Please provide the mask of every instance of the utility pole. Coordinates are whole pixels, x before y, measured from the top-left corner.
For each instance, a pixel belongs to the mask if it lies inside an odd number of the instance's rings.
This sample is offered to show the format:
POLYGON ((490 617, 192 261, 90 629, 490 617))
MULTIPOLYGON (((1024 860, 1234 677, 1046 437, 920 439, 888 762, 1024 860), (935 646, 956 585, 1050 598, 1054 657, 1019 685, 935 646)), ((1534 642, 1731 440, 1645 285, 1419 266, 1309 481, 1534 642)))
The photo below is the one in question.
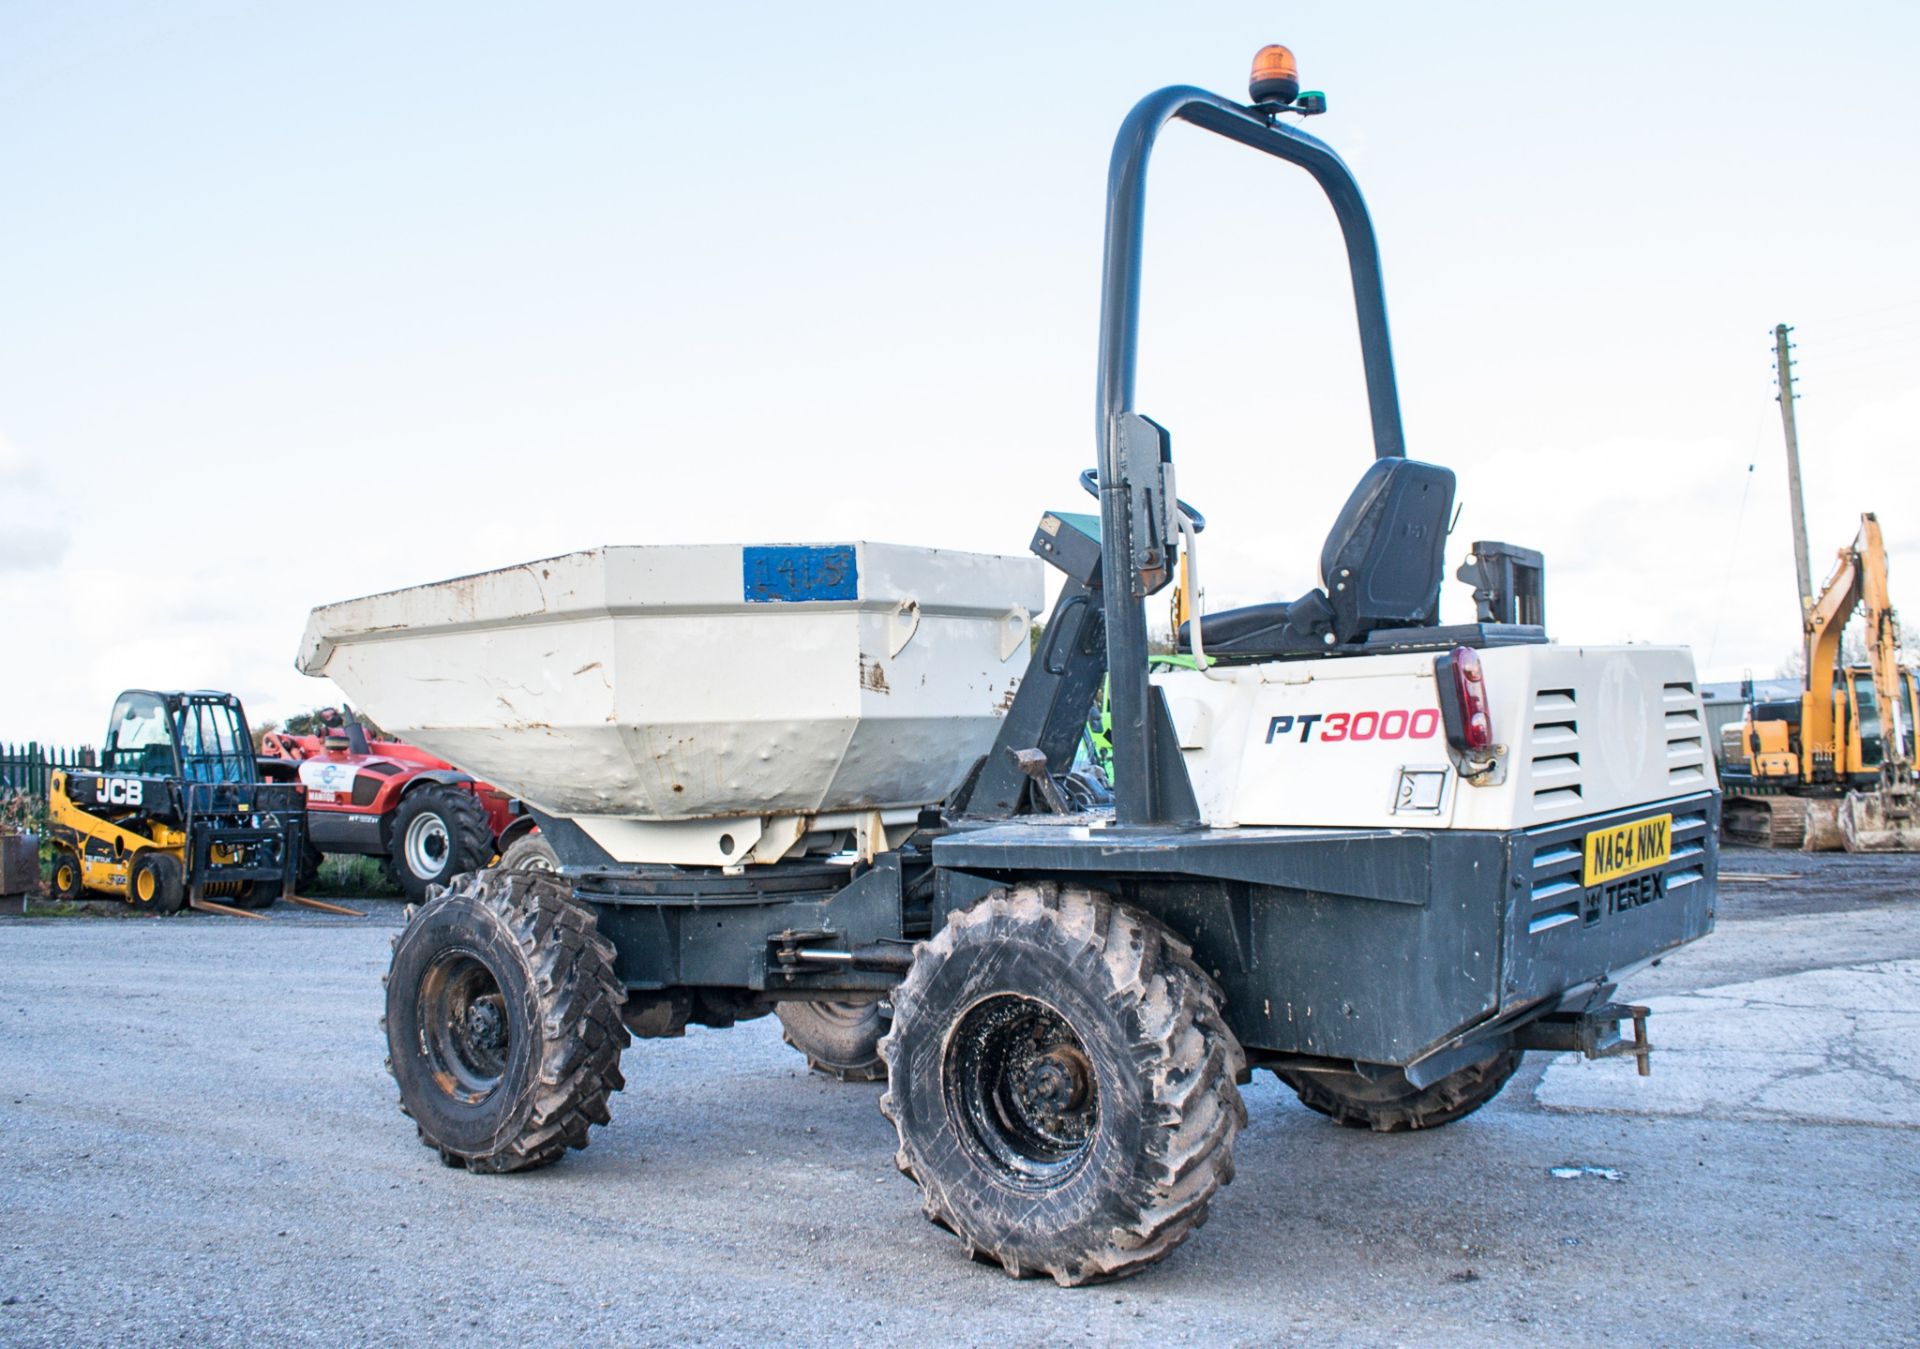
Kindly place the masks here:
POLYGON ((1782 323, 1774 328, 1779 390, 1777 400, 1780 405, 1786 447, 1794 548, 1803 626, 1808 622, 1813 602, 1803 493, 1794 406, 1795 400, 1789 339, 1790 327, 1782 323))

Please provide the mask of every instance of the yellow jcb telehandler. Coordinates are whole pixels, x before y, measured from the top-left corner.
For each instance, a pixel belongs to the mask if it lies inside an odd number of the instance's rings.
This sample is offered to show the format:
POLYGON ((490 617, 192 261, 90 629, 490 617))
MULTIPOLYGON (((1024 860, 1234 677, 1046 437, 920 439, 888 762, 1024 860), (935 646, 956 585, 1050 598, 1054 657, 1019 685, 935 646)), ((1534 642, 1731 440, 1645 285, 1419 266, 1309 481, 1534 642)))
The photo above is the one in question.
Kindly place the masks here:
POLYGON ((305 833, 304 786, 261 781, 243 708, 231 693, 128 690, 115 702, 98 769, 59 771, 52 776, 49 795, 55 897, 76 901, 89 891, 118 896, 133 905, 168 914, 187 907, 257 918, 280 897, 325 911, 361 916, 355 911, 294 894, 305 833))

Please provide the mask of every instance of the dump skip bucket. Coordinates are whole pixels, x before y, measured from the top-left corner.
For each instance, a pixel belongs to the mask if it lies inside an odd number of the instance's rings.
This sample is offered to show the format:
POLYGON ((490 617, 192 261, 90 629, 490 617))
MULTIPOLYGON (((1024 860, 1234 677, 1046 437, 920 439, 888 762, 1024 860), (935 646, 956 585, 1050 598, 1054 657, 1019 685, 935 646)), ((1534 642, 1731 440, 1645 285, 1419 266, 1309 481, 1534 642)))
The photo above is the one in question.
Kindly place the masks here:
POLYGON ((330 678, 381 726, 552 814, 575 819, 620 859, 724 863, 771 858, 753 854, 758 832, 775 816, 783 839, 808 817, 880 812, 898 819, 946 796, 991 743, 1026 667, 1032 615, 1044 599, 1038 560, 869 543, 819 546, 606 547, 314 609, 296 663, 303 672, 330 678))

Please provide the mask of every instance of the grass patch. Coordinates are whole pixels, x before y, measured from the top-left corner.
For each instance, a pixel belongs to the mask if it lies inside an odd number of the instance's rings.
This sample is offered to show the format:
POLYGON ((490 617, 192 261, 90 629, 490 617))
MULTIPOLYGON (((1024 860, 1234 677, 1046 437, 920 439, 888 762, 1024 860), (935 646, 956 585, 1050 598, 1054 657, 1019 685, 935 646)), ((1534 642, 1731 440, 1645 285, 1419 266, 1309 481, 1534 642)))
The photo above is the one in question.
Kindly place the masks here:
POLYGON ((159 917, 149 911, 136 907, 116 898, 104 897, 78 902, 56 902, 42 891, 26 897, 23 914, 18 899, 6 900, 0 914, 32 920, 71 918, 119 920, 159 917))
POLYGON ((362 855, 332 854, 324 858, 316 880, 304 893, 316 898, 348 897, 401 897, 402 891, 388 878, 382 859, 362 855))

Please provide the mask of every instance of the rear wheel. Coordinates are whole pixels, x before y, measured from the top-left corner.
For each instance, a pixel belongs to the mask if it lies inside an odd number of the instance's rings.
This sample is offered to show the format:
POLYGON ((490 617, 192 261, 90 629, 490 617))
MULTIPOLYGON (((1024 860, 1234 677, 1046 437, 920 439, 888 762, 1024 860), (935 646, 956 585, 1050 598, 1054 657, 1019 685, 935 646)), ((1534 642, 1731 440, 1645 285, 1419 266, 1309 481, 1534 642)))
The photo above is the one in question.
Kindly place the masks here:
POLYGON ((786 1042, 805 1056, 810 1068, 843 1081, 879 1081, 887 1075, 878 1046, 892 1024, 879 1000, 864 1003, 783 1001, 776 1007, 786 1042))
POLYGON ((1020 1276, 1046 1273, 1064 1286, 1126 1275, 1164 1257, 1204 1222, 1212 1195, 1232 1178, 1232 1143, 1247 1116, 1234 1083, 1245 1058, 1220 1014, 1220 991, 1191 961, 1188 948, 1160 924, 1091 890, 1047 883, 1000 890, 958 914, 921 950, 894 998, 894 1028, 881 1044, 890 1082, 880 1106, 899 1131, 898 1166, 921 1187, 926 1216, 960 1236, 972 1253, 1020 1276))
POLYGON ((303 843, 296 879, 296 892, 305 894, 317 881, 324 856, 320 850, 310 843, 303 843))
POLYGON ((1439 1127, 1465 1117, 1496 1097, 1521 1064, 1522 1050, 1505 1049, 1421 1088, 1397 1074, 1376 1082, 1354 1073, 1279 1073, 1280 1078, 1293 1088, 1303 1104, 1345 1126, 1385 1132, 1397 1132, 1439 1127))
POLYGON ((235 907, 251 911, 265 910, 275 904, 281 896, 283 887, 280 881, 256 881, 245 884, 233 902, 235 907))
POLYGON ((64 903, 76 902, 84 898, 83 874, 79 856, 70 849, 62 847, 56 850, 52 860, 51 888, 54 899, 64 903))
POLYGON ((536 832, 530 832, 523 835, 508 846, 499 860, 498 868, 502 870, 535 872, 553 874, 559 871, 558 859, 551 845, 544 836, 536 832))
POLYGON ((142 853, 136 858, 129 874, 129 898, 133 903, 159 913, 168 914, 178 913, 184 906, 186 898, 182 865, 178 859, 167 853, 150 850, 142 853))
POLYGON ((431 783, 408 792, 394 813, 387 869, 392 880, 415 902, 425 899, 429 886, 450 884, 456 876, 485 867, 492 858, 492 843, 484 809, 471 793, 453 785, 431 783))
POLYGON ((625 1086, 618 1062, 630 1039, 620 1017, 626 993, 614 974, 614 949, 598 936, 595 914, 572 900, 565 884, 556 878, 491 870, 462 875, 430 904, 409 911, 409 924, 396 939, 385 987, 389 1067, 400 1088, 402 1109, 415 1120, 421 1141, 439 1152, 445 1163, 480 1172, 512 1172, 549 1164, 570 1148, 586 1147, 590 1125, 609 1123, 609 1096, 625 1086))

